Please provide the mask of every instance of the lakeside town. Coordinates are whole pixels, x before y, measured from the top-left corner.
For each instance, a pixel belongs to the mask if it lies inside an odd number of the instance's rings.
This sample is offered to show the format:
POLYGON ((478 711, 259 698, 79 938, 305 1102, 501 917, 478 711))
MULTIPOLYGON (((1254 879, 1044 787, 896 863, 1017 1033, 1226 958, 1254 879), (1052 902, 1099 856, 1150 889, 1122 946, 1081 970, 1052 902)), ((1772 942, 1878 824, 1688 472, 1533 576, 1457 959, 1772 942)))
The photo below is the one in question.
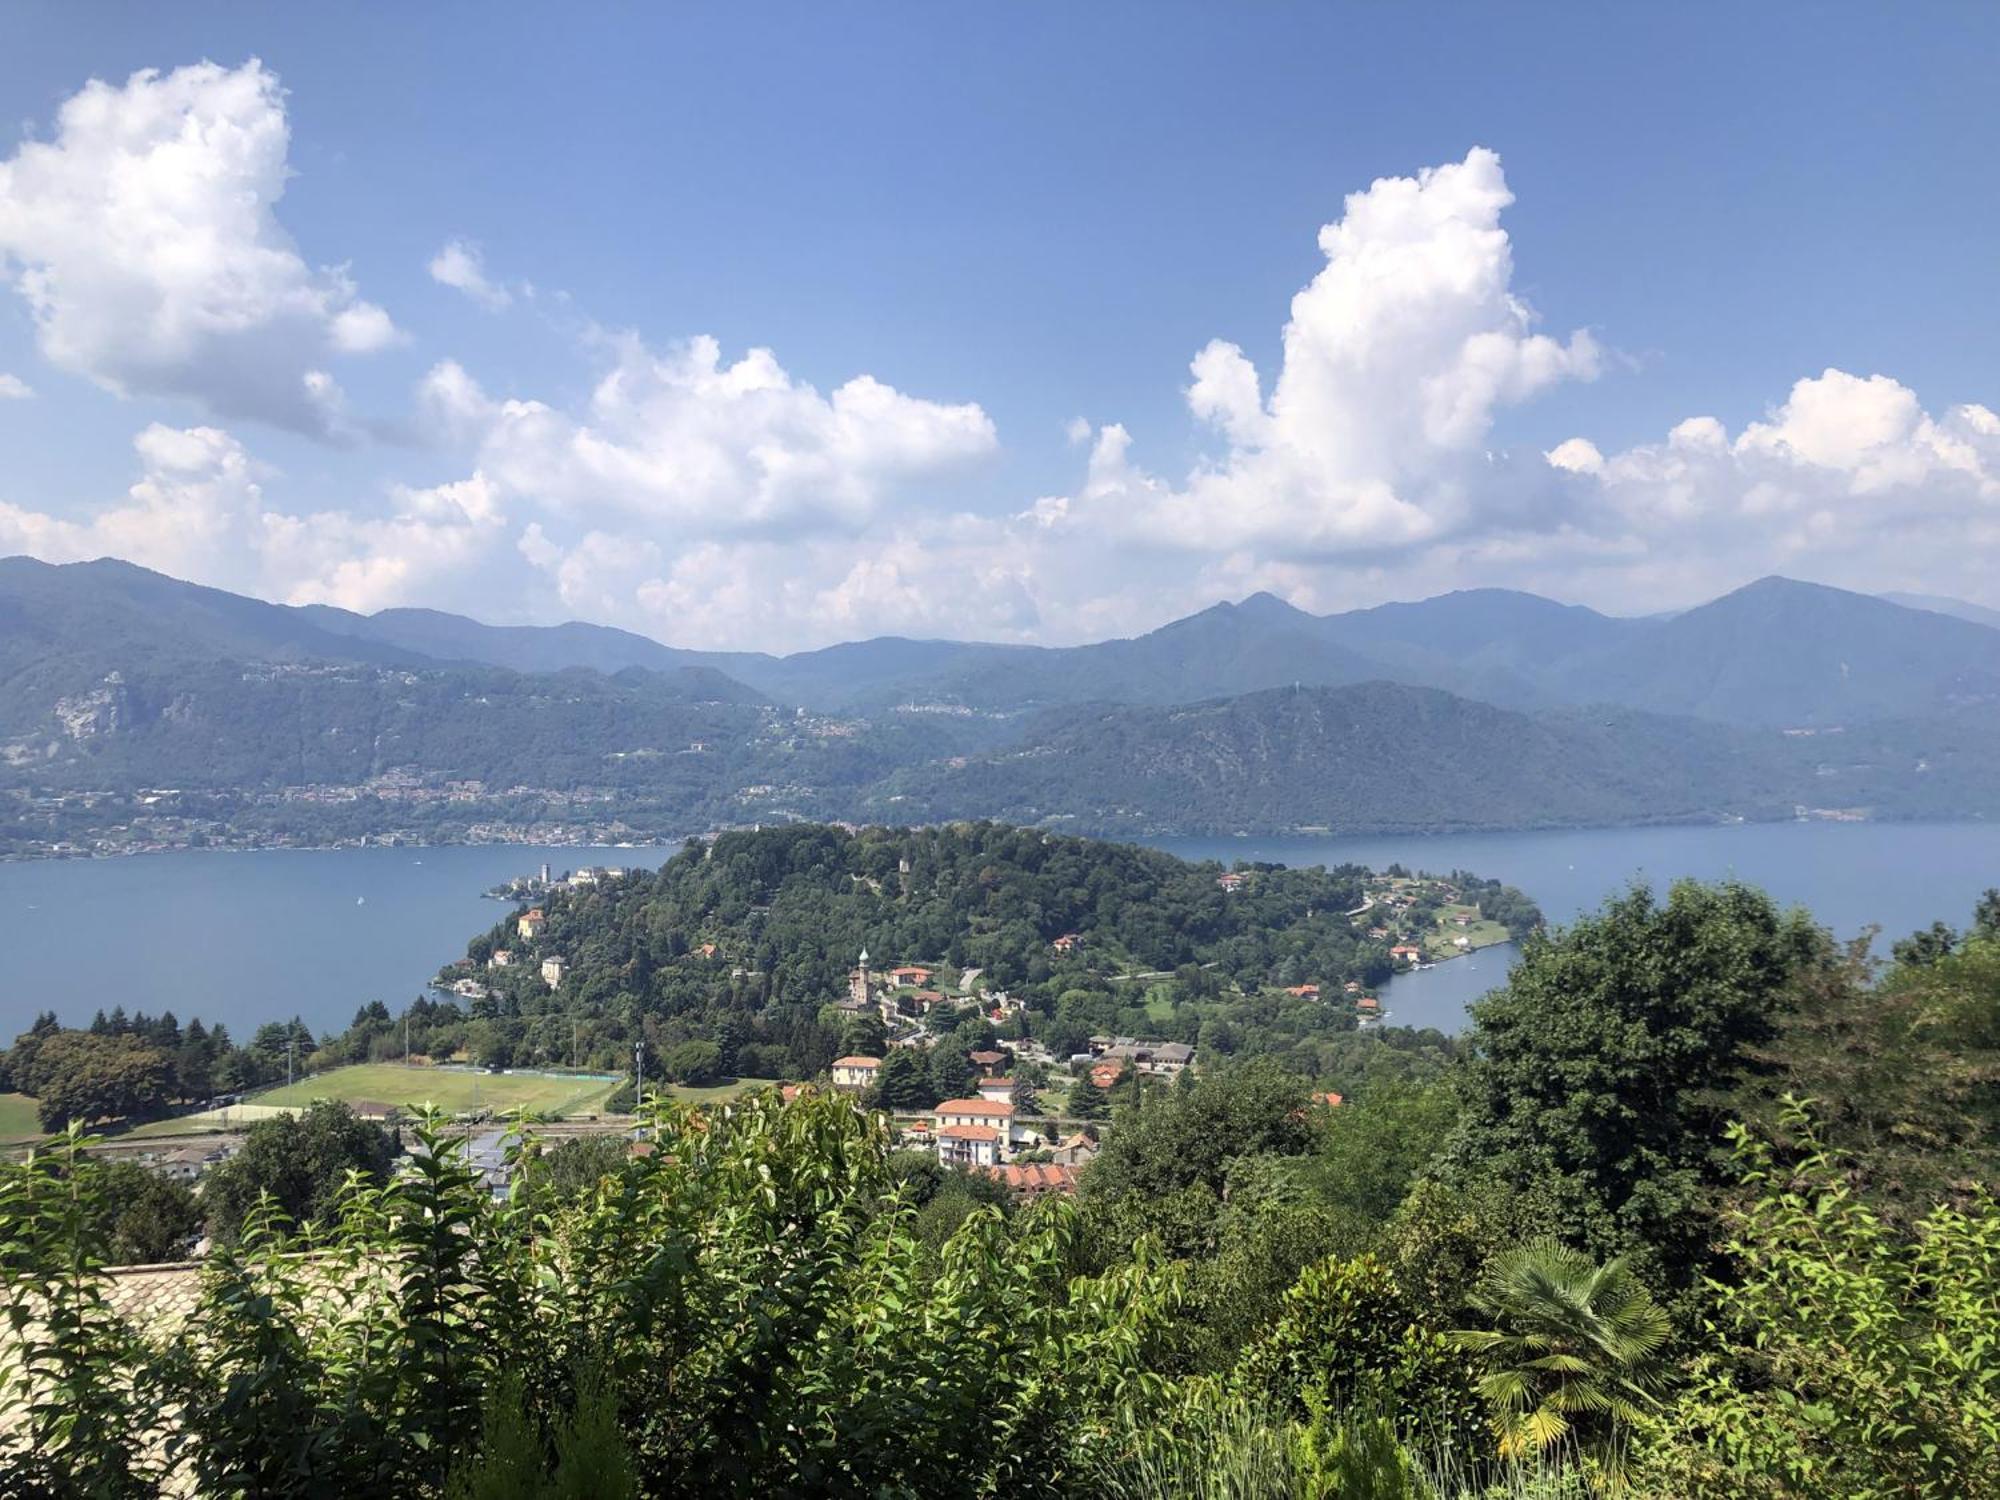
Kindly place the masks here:
MULTIPOLYGON (((983 1170, 1026 1192, 1070 1191, 1078 1168, 1092 1159, 1115 1102, 1173 1083, 1202 1064, 1195 1044, 1139 1033, 1094 1033, 1073 1051, 1057 1052, 1037 1037, 1030 1007, 981 969, 932 960, 876 960, 863 948, 847 975, 845 993, 824 1007, 846 1036, 867 1038, 867 1046, 840 1054, 816 1080, 696 1078, 691 1088, 655 1075, 648 1085, 689 1098, 727 1097, 770 1086, 789 1098, 817 1086, 884 1112, 901 1147, 932 1155, 941 1167, 983 1170), (925 1097, 937 1057, 970 1019, 987 1028, 992 1044, 965 1052, 967 1090, 958 1098, 925 1097)), ((628 1088, 578 1070, 502 1066, 473 1044, 451 1056, 403 1055, 392 1061, 352 1063, 152 1124, 107 1144, 114 1152, 190 1184, 231 1156, 249 1123, 322 1098, 344 1103, 360 1118, 395 1124, 421 1098, 444 1100, 497 1191, 506 1187, 497 1119, 513 1107, 530 1107, 542 1126, 569 1133, 638 1137, 628 1088), (608 1107, 622 1093, 626 1114, 608 1107)), ((1358 903, 1340 914, 1387 955, 1391 973, 1420 970, 1510 939, 1509 927, 1484 912, 1462 879, 1396 870, 1366 876, 1358 903)), ((498 981, 523 972, 554 1000, 571 980, 572 962, 553 938, 545 901, 612 888, 629 874, 624 867, 590 866, 559 870, 546 863, 485 893, 517 904, 508 924, 512 941, 442 968, 432 983, 443 1002, 476 1017, 496 1002, 498 981)), ((1378 985, 1356 978, 1329 987, 1313 980, 1266 987, 1275 1000, 1325 1009, 1329 1023, 1368 1031, 1388 1022, 1378 985)), ((1089 968, 1096 962, 1088 935, 1064 931, 1047 942, 1050 957, 1089 968)), ((1098 968, 1102 978, 1151 994, 1171 986, 1173 972, 1098 968)), ((1218 872, 1213 885, 1227 899, 1252 891, 1263 872, 1251 867, 1218 872)), ((721 963, 727 955, 706 941, 691 956, 721 963)), ((723 972, 732 983, 752 977, 737 965, 723 972)))

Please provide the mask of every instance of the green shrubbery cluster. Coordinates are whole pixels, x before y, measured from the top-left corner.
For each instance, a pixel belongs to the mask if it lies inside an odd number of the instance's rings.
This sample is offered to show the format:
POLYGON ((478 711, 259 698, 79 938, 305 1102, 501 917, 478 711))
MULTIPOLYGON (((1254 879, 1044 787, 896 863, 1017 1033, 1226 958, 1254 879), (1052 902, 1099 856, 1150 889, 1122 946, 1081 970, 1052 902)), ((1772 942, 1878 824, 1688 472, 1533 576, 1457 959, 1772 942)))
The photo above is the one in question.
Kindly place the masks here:
POLYGON ((1078 1200, 1006 1205, 991 1185, 892 1149, 883 1120, 827 1094, 655 1110, 644 1141, 518 1147, 520 1191, 498 1203, 435 1119, 414 1129, 409 1164, 388 1176, 361 1169, 301 1227, 262 1198, 204 1265, 193 1311, 168 1320, 114 1301, 115 1177, 77 1136, 0 1171, 0 1493, 30 1495, 660 1495, 1446 1497, 1923 1497, 2000 1496, 2000 1068, 2000 898, 1967 935, 1910 949, 1888 974, 1742 887, 1680 886, 1660 900, 1633 892, 1566 932, 1533 937, 1510 985, 1478 1009, 1468 1057, 1427 1071, 1367 1074, 1337 1109, 1269 1058, 1227 1066, 1122 1100, 1078 1200))

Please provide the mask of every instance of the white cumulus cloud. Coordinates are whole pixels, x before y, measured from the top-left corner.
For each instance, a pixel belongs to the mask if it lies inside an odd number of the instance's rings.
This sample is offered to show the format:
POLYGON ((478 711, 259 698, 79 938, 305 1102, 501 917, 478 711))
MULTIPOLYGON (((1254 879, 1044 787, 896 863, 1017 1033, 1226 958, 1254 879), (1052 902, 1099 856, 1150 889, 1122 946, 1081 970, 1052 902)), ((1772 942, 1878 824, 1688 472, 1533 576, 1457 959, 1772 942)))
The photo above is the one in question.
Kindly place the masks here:
POLYGON ((1663 440, 1604 455, 1585 439, 1570 439, 1546 457, 1579 492, 1575 515, 1592 547, 1617 570, 1620 591, 1640 598, 1686 602, 1720 583, 1780 570, 1861 589, 1909 588, 1990 596, 1992 559, 2000 547, 2000 416, 1981 404, 1963 404, 1933 416, 1910 388, 1881 373, 1863 377, 1832 368, 1795 382, 1785 401, 1732 436, 1723 421, 1705 414, 1678 422, 1663 440))
POLYGON ((455 238, 443 246, 428 264, 428 272, 434 281, 461 292, 489 310, 499 311, 511 305, 514 296, 506 286, 490 279, 486 273, 482 253, 476 245, 455 238))
POLYGON ((0 400, 22 400, 31 399, 35 394, 32 388, 18 376, 5 372, 0 372, 0 400))
POLYGON ((1340 555, 1419 546, 1480 525, 1484 499, 1481 449, 1497 411, 1567 380, 1594 379, 1602 356, 1591 335, 1581 330, 1560 341, 1534 330, 1535 314, 1511 289, 1513 255, 1499 216, 1513 200, 1496 153, 1475 148, 1461 161, 1379 181, 1346 199, 1343 216, 1318 234, 1326 265, 1294 298, 1283 336, 1281 365, 1269 388, 1240 346, 1212 340, 1190 362, 1189 411, 1223 438, 1222 452, 1173 485, 1133 466, 1123 428, 1105 427, 1093 451, 1085 489, 1066 506, 1043 505, 1040 514, 1072 524, 1106 524, 1155 542, 1201 550, 1249 548, 1280 556, 1340 555))
POLYGON ((61 105, 51 139, 29 139, 0 165, 0 267, 31 309, 41 351, 52 363, 121 393, 191 397, 219 416, 252 418, 324 436, 329 432, 327 409, 307 384, 330 355, 366 354, 400 337, 387 312, 363 299, 344 268, 312 268, 275 217, 288 175, 289 126, 277 78, 255 59, 234 70, 211 63, 135 74, 121 86, 93 79, 61 105))
POLYGON ((715 339, 699 336, 659 354, 628 335, 613 341, 614 359, 582 411, 573 414, 534 399, 493 399, 460 367, 448 361, 432 369, 420 399, 444 432, 476 438, 480 467, 507 491, 564 514, 600 522, 733 533, 820 527, 853 529, 875 518, 905 484, 940 476, 996 450, 993 422, 976 404, 942 404, 905 394, 871 376, 859 374, 825 394, 788 374, 768 349, 755 349, 726 364, 715 339))

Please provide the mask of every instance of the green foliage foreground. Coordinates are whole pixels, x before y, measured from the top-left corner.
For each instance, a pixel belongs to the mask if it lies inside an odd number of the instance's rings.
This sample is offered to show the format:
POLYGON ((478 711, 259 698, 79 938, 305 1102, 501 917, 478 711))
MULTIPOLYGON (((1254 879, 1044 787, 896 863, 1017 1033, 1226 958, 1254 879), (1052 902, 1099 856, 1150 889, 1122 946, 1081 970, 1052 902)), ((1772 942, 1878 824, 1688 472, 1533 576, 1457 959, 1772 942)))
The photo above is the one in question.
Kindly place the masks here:
POLYGON ((234 1234, 166 1300, 103 1261, 185 1235, 187 1202, 151 1204, 78 1133, 0 1171, 0 1495, 17 1496, 930 1496, 1192 1496, 1493 1500, 1493 1496, 1878 1500, 2000 1496, 2000 934, 1987 919, 1876 977, 1866 959, 1739 887, 1684 886, 1659 903, 1636 893, 1533 943, 1507 990, 1479 1007, 1464 1056, 1417 1070, 1385 1040, 1334 1110, 1274 1057, 1242 1059, 1121 1100, 1079 1200, 1010 1207, 994 1184, 891 1149, 881 1119, 824 1094, 655 1110, 641 1148, 619 1137, 543 1149, 522 1138, 513 1200, 498 1204, 435 1119, 416 1129, 404 1164, 344 1151, 338 1115, 270 1131, 257 1171, 211 1177, 201 1206, 234 1234))
POLYGON ((882 1124, 839 1099, 762 1096, 722 1110, 660 1109, 652 1149, 569 1202, 531 1194, 519 1208, 495 1203, 435 1122, 418 1129, 412 1169, 378 1186, 355 1176, 323 1229, 295 1232, 267 1205, 201 1271, 199 1301, 185 1321, 156 1326, 114 1315, 85 1220, 95 1180, 75 1135, 0 1179, 10 1349, 0 1359, 0 1494, 150 1494, 177 1483, 206 1496, 495 1493, 479 1472, 497 1435, 524 1429, 555 1480, 558 1441, 601 1416, 603 1391, 616 1393, 616 1472, 629 1469, 644 1494, 1031 1494, 1063 1491, 1088 1438, 1158 1386, 1149 1349, 1176 1303, 1173 1271, 1141 1255, 1100 1276, 1078 1276, 1077 1210, 1050 1203, 1007 1224, 995 1209, 973 1211, 935 1256, 922 1251, 910 1202, 894 1190, 882 1124), (493 1392, 505 1390, 521 1409, 494 1411, 493 1392))
MULTIPOLYGON (((705 1112, 668 1104, 653 1119, 652 1149, 613 1160, 598 1180, 496 1203, 434 1120, 405 1171, 377 1185, 355 1172, 325 1225, 295 1233, 267 1199, 204 1267, 191 1312, 118 1306, 94 1247, 116 1173, 89 1158, 82 1135, 0 1170, 0 1492, 12 1496, 1156 1495, 1452 1497, 1481 1495, 1970 1496, 2000 1493, 2000 1211, 1940 1208, 1904 1239, 1855 1198, 1845 1164, 1819 1149, 1781 1168, 1759 1140, 1740 1134, 1731 1282, 1715 1285, 1714 1318, 1670 1378, 1657 1356, 1663 1323, 1625 1271, 1543 1243, 1499 1251, 1473 1301, 1496 1327, 1443 1333, 1379 1259, 1332 1256, 1308 1268, 1228 1375, 1173 1373, 1182 1270, 1145 1245, 1092 1275, 1084 1206, 1052 1201, 1014 1214, 974 1204, 940 1246, 928 1243, 877 1118, 836 1098, 763 1095, 705 1112), (1578 1430, 1550 1451, 1542 1413, 1578 1430)), ((1811 1142, 1811 1119, 1793 1105, 1791 1137, 1811 1142)))

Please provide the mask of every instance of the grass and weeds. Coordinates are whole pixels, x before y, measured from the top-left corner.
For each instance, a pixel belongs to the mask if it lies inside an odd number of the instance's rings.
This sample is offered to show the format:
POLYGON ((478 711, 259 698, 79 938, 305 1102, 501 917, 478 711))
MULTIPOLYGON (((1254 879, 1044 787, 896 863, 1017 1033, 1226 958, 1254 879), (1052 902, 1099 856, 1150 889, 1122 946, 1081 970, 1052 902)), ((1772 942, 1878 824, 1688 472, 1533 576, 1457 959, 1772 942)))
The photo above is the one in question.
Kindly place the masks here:
POLYGON ((0 1144, 34 1140, 42 1135, 37 1112, 37 1101, 26 1095, 15 1093, 0 1094, 0 1144))
POLYGON ((428 1103, 452 1113, 483 1109, 501 1113, 523 1106, 540 1114, 558 1115, 599 1113, 606 1098, 619 1087, 619 1080, 535 1072, 491 1073, 472 1069, 409 1067, 392 1062, 343 1066, 258 1095, 253 1102, 260 1107, 301 1108, 318 1098, 347 1102, 368 1113, 366 1106, 420 1106, 428 1103))

